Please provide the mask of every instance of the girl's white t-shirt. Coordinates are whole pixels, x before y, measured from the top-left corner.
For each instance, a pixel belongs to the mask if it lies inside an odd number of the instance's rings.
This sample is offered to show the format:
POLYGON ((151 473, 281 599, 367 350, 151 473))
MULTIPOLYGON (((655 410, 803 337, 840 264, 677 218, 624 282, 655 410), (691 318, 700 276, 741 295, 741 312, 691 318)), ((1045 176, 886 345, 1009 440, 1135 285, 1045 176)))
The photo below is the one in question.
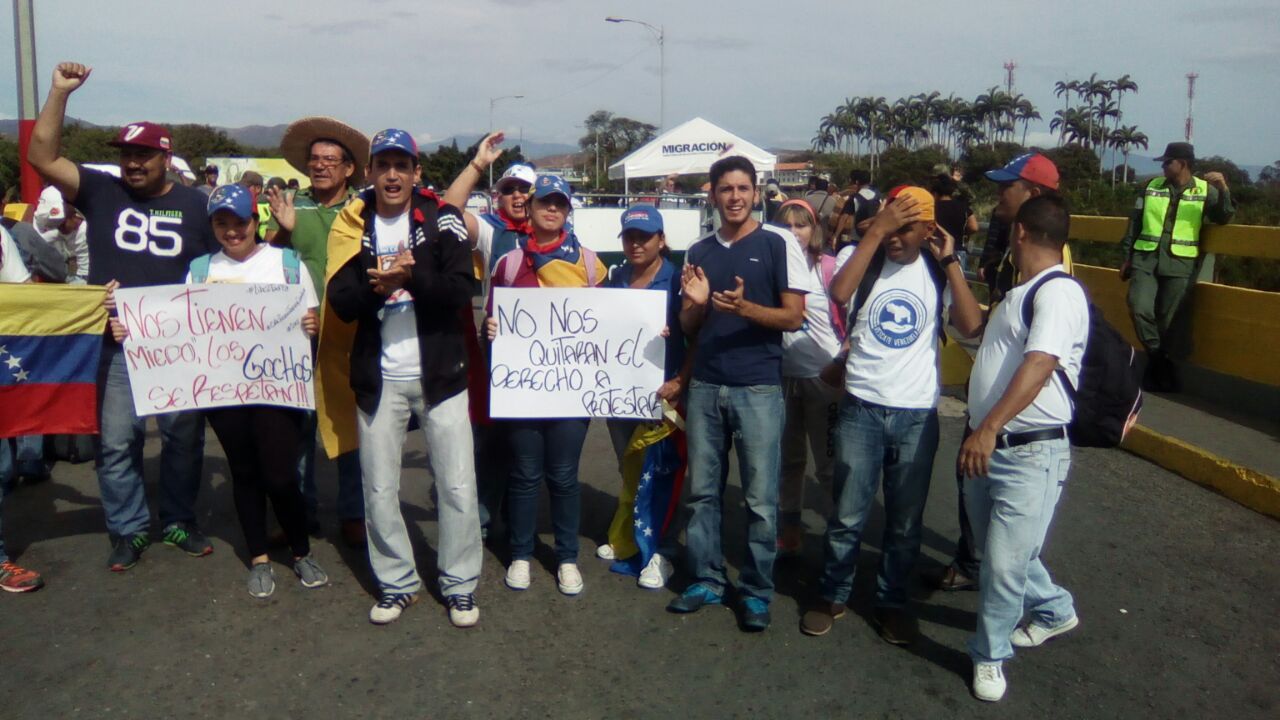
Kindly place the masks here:
MULTIPOLYGON (((210 259, 206 283, 228 283, 247 284, 251 283, 274 284, 285 284, 287 280, 284 273, 283 249, 265 244, 258 246, 257 250, 248 258, 242 261, 234 260, 221 251, 213 255, 210 259)), ((319 304, 314 284, 304 265, 299 262, 299 283, 303 289, 306 308, 316 308, 319 304)), ((192 277, 189 271, 185 282, 192 283, 192 277)))

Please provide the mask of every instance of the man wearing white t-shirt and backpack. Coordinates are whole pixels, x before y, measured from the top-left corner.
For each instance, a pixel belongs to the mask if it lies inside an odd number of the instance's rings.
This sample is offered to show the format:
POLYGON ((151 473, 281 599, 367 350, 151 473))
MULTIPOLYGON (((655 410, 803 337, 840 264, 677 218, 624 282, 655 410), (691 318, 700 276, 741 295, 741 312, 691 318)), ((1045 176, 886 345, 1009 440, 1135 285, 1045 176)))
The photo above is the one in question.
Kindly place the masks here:
POLYGON ((390 128, 373 137, 368 173, 372 185, 335 220, 334 234, 353 224, 360 233, 360 248, 329 280, 327 299, 339 319, 357 324, 350 356, 350 383, 355 394, 370 562, 380 588, 380 599, 368 616, 374 624, 390 624, 415 602, 422 585, 400 503, 401 458, 410 415, 415 416, 426 434, 439 514, 439 585, 454 626, 473 627, 480 617, 474 598, 482 557, 467 390, 468 359, 462 311, 468 307, 476 285, 460 211, 414 185, 419 163, 417 145, 408 133, 390 128))
POLYGON ((1053 583, 1039 556, 1069 469, 1071 456, 1067 430, 1074 413, 1070 389, 1078 386, 1090 324, 1089 308, 1082 287, 1069 277, 1043 278, 1062 269, 1062 250, 1068 237, 1070 216, 1063 200, 1056 196, 1039 196, 1026 201, 1018 211, 1011 239, 1012 258, 1023 281, 991 313, 969 382, 969 425, 972 431, 961 447, 958 465, 965 478, 966 505, 977 545, 983 549, 977 631, 967 644, 974 663, 973 694, 980 700, 999 701, 1007 688, 1001 665, 1013 655, 1013 647, 1034 647, 1079 625, 1070 593, 1053 583), (1031 313, 1022 306, 1033 289, 1031 313), (1019 626, 1025 612, 1030 620, 1019 626))
POLYGON ((909 578, 920 550, 923 514, 939 437, 936 407, 939 399, 938 354, 946 306, 951 305, 951 322, 963 335, 973 336, 981 329, 981 312, 954 254, 955 242, 935 221, 933 196, 921 187, 902 187, 875 219, 858 246, 842 251, 829 291, 838 304, 852 303, 845 390, 836 432, 836 457, 833 481, 833 507, 824 541, 824 569, 819 583, 820 599, 802 618, 802 633, 822 636, 845 611, 853 584, 862 533, 883 475, 885 526, 877 584, 875 620, 882 638, 893 645, 909 645, 918 633, 916 619, 907 611, 909 578))

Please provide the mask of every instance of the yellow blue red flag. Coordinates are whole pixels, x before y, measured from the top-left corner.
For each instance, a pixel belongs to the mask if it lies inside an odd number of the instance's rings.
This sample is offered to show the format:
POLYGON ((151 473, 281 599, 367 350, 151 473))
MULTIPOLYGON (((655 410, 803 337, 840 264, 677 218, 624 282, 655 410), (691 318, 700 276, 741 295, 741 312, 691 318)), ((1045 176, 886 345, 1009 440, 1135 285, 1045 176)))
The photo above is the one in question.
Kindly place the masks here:
POLYGON ((98 363, 107 317, 103 304, 105 291, 102 287, 46 284, 2 284, 0 288, 0 438, 44 434, 93 434, 98 433, 96 380, 98 363))

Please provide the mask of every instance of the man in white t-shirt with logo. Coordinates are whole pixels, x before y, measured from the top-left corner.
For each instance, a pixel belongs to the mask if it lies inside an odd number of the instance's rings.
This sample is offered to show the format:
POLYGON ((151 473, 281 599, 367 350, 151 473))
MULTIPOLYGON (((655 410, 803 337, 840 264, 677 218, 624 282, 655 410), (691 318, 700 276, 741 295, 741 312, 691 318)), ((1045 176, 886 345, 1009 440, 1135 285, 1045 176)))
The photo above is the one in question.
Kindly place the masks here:
POLYGON ((388 129, 373 137, 367 175, 373 185, 343 210, 335 224, 335 234, 351 222, 361 230, 360 249, 331 276, 326 299, 339 319, 357 325, 350 355, 350 385, 355 394, 370 562, 380 588, 380 598, 368 615, 373 624, 389 624, 416 601, 422 586, 399 500, 403 446, 410 417, 415 416, 426 434, 439 511, 438 582, 453 625, 470 628, 480 619, 474 596, 481 568, 482 555, 467 388, 468 357, 463 312, 468 309, 476 285, 461 213, 428 191, 414 186, 420 161, 416 144, 407 131, 388 129))
POLYGON ((983 549, 977 631, 967 644, 974 663, 973 694, 980 700, 999 701, 1007 688, 1001 665, 1013 655, 1013 647, 1034 647, 1079 625, 1071 594, 1054 584, 1039 556, 1072 459, 1066 429, 1074 414, 1065 382, 1077 387, 1089 329, 1089 309, 1082 287, 1070 278, 1051 278, 1039 284, 1046 274, 1063 270, 1062 251, 1068 236, 1070 215, 1061 197, 1041 195, 1026 201, 1018 211, 1011 239, 1012 258, 1023 282, 1011 289, 989 318, 970 378, 968 396, 971 433, 961 447, 958 465, 965 478, 966 506, 977 545, 983 549), (1036 288, 1030 315, 1023 306, 1030 288, 1036 288), (1025 612, 1031 619, 1019 626, 1025 612))
POLYGON ((951 323, 964 335, 973 336, 981 329, 981 310, 969 289, 955 254, 955 240, 940 229, 935 220, 933 196, 921 187, 901 188, 877 217, 858 246, 842 251, 829 292, 837 304, 852 303, 844 398, 836 430, 836 461, 833 482, 833 507, 824 541, 824 568, 819 584, 820 600, 803 616, 801 630, 808 635, 824 635, 845 611, 853 583, 863 530, 883 475, 885 526, 877 585, 874 618, 882 638, 895 646, 910 644, 918 634, 917 621, 907 608, 909 577, 920 551, 922 522, 939 435, 936 407, 939 399, 938 352, 946 306, 951 306, 951 323))

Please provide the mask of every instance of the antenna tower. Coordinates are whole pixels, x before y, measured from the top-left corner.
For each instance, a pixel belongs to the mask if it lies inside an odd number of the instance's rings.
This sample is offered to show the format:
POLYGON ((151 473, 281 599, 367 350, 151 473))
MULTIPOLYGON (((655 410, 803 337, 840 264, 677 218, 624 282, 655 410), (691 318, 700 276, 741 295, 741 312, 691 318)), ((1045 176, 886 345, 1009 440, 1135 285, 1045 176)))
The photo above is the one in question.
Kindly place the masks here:
POLYGON ((1200 74, 1193 71, 1186 75, 1187 83, 1187 100, 1188 100, 1186 121, 1185 126, 1185 141, 1191 144, 1193 136, 1193 107, 1195 83, 1200 74))

